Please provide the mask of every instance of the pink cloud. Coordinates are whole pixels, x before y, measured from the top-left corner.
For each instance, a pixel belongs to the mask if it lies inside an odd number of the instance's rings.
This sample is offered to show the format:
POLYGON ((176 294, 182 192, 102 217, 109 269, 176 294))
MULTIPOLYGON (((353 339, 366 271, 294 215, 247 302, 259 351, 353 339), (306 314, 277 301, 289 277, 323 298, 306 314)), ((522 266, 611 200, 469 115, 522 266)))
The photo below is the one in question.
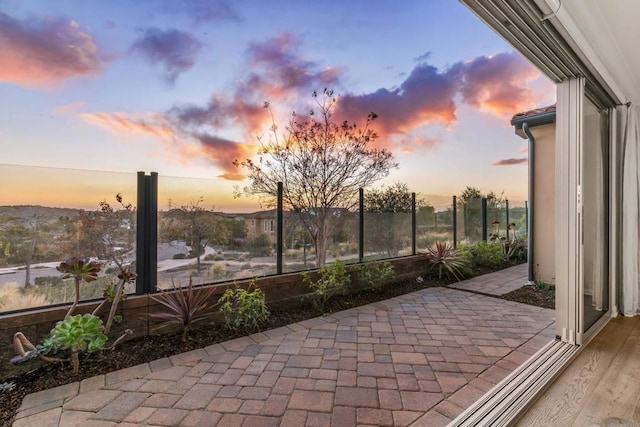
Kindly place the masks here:
POLYGON ((528 158, 524 157, 526 158, 512 158, 504 159, 497 161, 492 164, 494 166, 507 166, 522 165, 526 165, 528 162, 528 158))
POLYGON ((534 106, 539 100, 539 95, 528 86, 528 82, 535 80, 540 76, 540 72, 532 65, 518 54, 513 52, 487 56, 481 56, 460 65, 462 74, 461 88, 460 89, 464 102, 502 118, 511 117, 514 113, 534 106))
POLYGON ((35 17, 22 21, 0 12, 0 70, 0 82, 13 83, 27 88, 50 87, 68 79, 95 76, 101 72, 102 64, 98 54, 98 50, 91 36, 81 30, 76 22, 49 17, 45 18, 35 17))

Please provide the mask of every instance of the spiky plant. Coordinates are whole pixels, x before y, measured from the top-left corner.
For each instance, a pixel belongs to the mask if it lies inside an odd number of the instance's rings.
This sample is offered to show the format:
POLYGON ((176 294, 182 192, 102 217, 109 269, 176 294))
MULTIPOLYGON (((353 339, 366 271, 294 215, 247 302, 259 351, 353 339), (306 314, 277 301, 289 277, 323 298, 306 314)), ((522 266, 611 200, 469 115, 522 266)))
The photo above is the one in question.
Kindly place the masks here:
POLYGON ((75 295, 74 302, 67 313, 65 318, 72 315, 79 301, 80 295, 80 283, 84 281, 88 283, 97 280, 99 271, 101 271, 102 265, 87 258, 72 257, 60 263, 61 264, 55 268, 62 273, 62 279, 73 278, 75 282, 75 295))
POLYGON ((443 272, 450 274, 457 280, 460 281, 464 276, 468 268, 468 260, 451 244, 447 242, 437 242, 431 247, 427 248, 427 251, 425 255, 432 268, 438 268, 438 276, 441 280, 443 272))
POLYGON ((202 288, 194 290, 192 280, 190 277, 188 286, 185 290, 182 286, 177 287, 172 283, 173 291, 161 291, 160 294, 151 296, 152 299, 165 307, 167 311, 149 314, 149 317, 154 320, 158 320, 164 322, 156 328, 162 328, 174 324, 182 325, 182 341, 185 342, 189 331, 195 323, 205 320, 213 314, 212 311, 217 303, 213 302, 213 296, 216 292, 216 288, 202 288))

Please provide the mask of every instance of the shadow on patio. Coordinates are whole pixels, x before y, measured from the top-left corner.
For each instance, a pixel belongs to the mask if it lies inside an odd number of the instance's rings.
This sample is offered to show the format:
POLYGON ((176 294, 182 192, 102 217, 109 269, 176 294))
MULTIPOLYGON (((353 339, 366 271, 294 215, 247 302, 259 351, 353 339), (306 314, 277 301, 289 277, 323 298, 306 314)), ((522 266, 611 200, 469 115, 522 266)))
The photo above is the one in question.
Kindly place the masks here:
POLYGON ((316 318, 219 344, 26 396, 13 426, 159 425, 201 426, 404 425, 444 426, 553 338, 554 311, 498 299, 485 294, 504 294, 526 283, 526 268, 520 266, 455 284, 450 288, 430 288, 384 301, 316 318))

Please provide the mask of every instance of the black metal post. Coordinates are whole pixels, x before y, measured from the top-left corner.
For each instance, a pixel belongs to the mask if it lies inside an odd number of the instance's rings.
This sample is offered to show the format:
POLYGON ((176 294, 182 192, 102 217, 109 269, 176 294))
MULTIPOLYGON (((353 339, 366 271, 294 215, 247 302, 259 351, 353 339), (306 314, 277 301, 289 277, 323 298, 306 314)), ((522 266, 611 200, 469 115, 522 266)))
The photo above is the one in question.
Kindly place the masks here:
POLYGON ((136 219, 136 271, 137 275, 136 282, 136 294, 144 294, 145 292, 145 256, 145 229, 146 223, 145 219, 146 205, 146 181, 144 172, 137 172, 137 196, 136 219))
POLYGON ((359 262, 364 262, 364 189, 360 187, 359 192, 359 244, 358 242, 359 250, 359 262))
POLYGON ((487 217, 487 198, 483 198, 482 197, 481 202, 482 211, 481 209, 482 231, 482 240, 487 242, 488 238, 487 217))
POLYGON ((417 234, 416 211, 416 193, 412 191, 411 196, 411 205, 412 209, 411 213, 412 237, 412 255, 416 255, 416 240, 417 234))
POLYGON ((283 202, 283 183, 278 181, 277 188, 277 210, 276 247, 276 274, 282 274, 283 270, 283 202))
POLYGON ((457 246, 457 202, 455 194, 452 201, 453 203, 453 209, 452 213, 453 217, 452 219, 453 235, 453 244, 454 250, 457 246))
POLYGON ((147 260, 146 258, 147 272, 146 274, 148 279, 147 286, 147 292, 157 292, 157 255, 158 233, 158 173, 152 171, 151 174, 145 178, 147 182, 147 211, 146 215, 147 231, 147 235, 146 239, 147 245, 147 260))
POLYGON ((156 291, 157 277, 157 206, 158 174, 154 172, 146 176, 144 172, 137 172, 137 206, 136 217, 137 221, 136 240, 136 272, 138 276, 136 280, 136 294, 150 293, 156 291))
POLYGON ((509 223, 510 225, 509 208, 509 203, 508 198, 506 201, 505 199, 506 213, 506 237, 508 242, 510 239, 510 230, 509 223))

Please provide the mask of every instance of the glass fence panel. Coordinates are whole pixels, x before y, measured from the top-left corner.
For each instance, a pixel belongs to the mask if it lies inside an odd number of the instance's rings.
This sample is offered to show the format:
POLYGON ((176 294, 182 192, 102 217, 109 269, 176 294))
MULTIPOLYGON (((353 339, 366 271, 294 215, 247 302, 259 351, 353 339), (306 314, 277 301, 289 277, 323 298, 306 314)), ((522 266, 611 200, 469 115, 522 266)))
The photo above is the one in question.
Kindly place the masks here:
POLYGON ((417 209, 416 216, 417 239, 416 244, 416 248, 418 252, 424 251, 438 241, 443 242, 453 242, 453 211, 451 206, 445 210, 437 211, 433 206, 424 206, 417 209))
MULTIPOLYGON (((512 232, 514 232, 516 238, 526 238, 528 234, 527 213, 527 209, 525 205, 515 206, 509 205, 509 222, 515 224, 512 228, 512 232)), ((509 238, 514 238, 511 234, 509 238)))
MULTIPOLYGON (((118 264, 135 270, 136 219, 135 210, 137 179, 135 174, 10 165, 0 165, 0 181, 12 183, 0 187, 0 311, 4 312, 73 301, 75 293, 73 279, 61 279, 62 273, 55 268, 63 261, 71 257, 89 258, 103 265, 96 281, 81 284, 80 299, 102 298, 104 286, 117 280, 118 264)), ((130 293, 135 291, 135 284, 128 284, 125 290, 130 293)))
POLYGON ((331 263, 337 260, 347 263, 357 263, 359 260, 359 213, 356 211, 351 211, 344 209, 340 209, 333 215, 332 222, 332 231, 329 237, 327 259, 327 263, 331 263))
POLYGON ((504 238, 506 239, 507 235, 508 225, 507 219, 506 206, 504 202, 497 202, 497 203, 488 200, 487 205, 486 222, 488 237, 489 240, 494 239, 494 240, 504 238))
POLYGON ((462 236, 463 240, 470 243, 476 242, 482 240, 482 198, 474 198, 467 201, 467 203, 463 204, 461 211, 463 219, 462 226, 463 231, 462 236))
POLYGON ((158 176, 158 255, 157 276, 158 286, 162 289, 186 285, 191 279, 195 285, 263 276, 276 273, 275 245, 276 241, 276 209, 263 209, 257 201, 245 198, 234 200, 233 189, 225 181, 158 176))
POLYGON ((316 256, 314 240, 310 231, 311 225, 307 220, 307 216, 302 213, 292 212, 285 212, 283 216, 284 222, 283 241, 283 272, 293 272, 316 268, 316 256))

